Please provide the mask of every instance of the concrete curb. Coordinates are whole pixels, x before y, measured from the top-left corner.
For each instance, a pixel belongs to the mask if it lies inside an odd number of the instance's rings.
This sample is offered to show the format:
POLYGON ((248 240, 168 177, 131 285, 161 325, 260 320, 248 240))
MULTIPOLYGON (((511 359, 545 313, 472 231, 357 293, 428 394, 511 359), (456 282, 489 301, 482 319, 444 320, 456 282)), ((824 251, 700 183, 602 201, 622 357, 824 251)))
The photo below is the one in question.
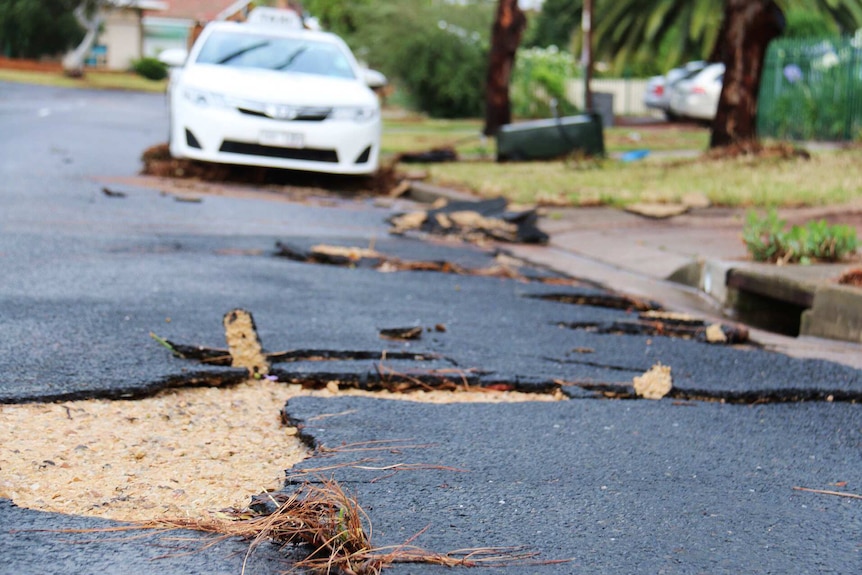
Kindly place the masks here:
POLYGON ((862 343, 862 289, 838 285, 836 286, 823 286, 816 291, 811 308, 802 313, 800 331, 802 335, 807 335, 862 343))
POLYGON ((676 271, 667 279, 697 288, 710 296, 723 308, 747 323, 784 327, 790 335, 813 336, 858 343, 862 343, 862 289, 838 284, 837 279, 846 270, 854 266, 843 264, 827 264, 779 266, 768 264, 714 260, 693 262, 676 271))

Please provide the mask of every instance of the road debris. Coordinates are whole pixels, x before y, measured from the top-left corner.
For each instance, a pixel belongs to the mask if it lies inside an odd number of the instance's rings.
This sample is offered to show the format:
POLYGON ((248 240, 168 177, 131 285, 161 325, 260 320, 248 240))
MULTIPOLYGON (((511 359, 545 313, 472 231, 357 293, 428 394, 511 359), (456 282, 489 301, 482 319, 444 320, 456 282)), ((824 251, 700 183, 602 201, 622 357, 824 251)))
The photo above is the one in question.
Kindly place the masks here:
POLYGON ((378 575, 384 568, 396 563, 422 563, 453 567, 496 567, 516 565, 557 564, 568 560, 540 561, 537 553, 523 547, 498 547, 461 549, 445 553, 431 552, 411 544, 422 532, 414 535, 401 545, 380 548, 374 547, 371 541, 372 528, 369 514, 360 506, 355 496, 349 493, 334 479, 321 477, 313 482, 306 482, 291 492, 264 493, 254 498, 251 505, 242 509, 226 509, 212 520, 178 519, 157 520, 129 526, 129 530, 145 528, 163 530, 191 529, 230 538, 241 537, 250 541, 247 557, 262 543, 272 541, 282 545, 296 545, 305 549, 308 554, 294 564, 295 569, 323 573, 341 573, 347 575, 378 575))
POLYGON ((384 328, 379 330, 380 337, 384 339, 395 340, 420 340, 424 329, 420 326, 413 326, 415 327, 395 328, 384 328))
POLYGON ((128 195, 124 192, 116 190, 113 190, 107 187, 102 187, 101 190, 104 195, 111 198, 124 198, 128 195))
POLYGON ((428 210, 398 214, 390 218, 391 233, 399 235, 414 231, 460 238, 465 241, 482 243, 491 240, 495 240, 516 243, 533 243, 544 244, 548 242, 549 237, 537 227, 538 215, 535 209, 516 212, 507 211, 508 203, 503 197, 488 200, 470 201, 451 201, 440 207, 428 210))
POLYGON ((647 399, 658 400, 664 397, 671 391, 672 387, 671 367, 657 363, 648 371, 642 375, 633 378, 633 384, 635 392, 638 396, 647 399))
POLYGON ((572 322, 559 324, 570 329, 583 330, 603 334, 632 335, 644 335, 674 337, 699 341, 712 344, 725 344, 729 345, 745 343, 749 342, 749 331, 745 326, 725 323, 709 323, 693 317, 677 314, 668 314, 647 311, 639 314, 638 319, 630 320, 603 322, 572 322))
POLYGON ((420 261, 403 259, 366 248, 323 245, 315 245, 308 250, 279 241, 276 244, 277 250, 274 255, 298 262, 374 269, 386 273, 402 271, 430 271, 443 273, 512 279, 523 281, 537 281, 561 284, 575 284, 577 281, 564 278, 541 278, 534 280, 524 275, 520 272, 512 259, 504 256, 498 256, 496 265, 480 268, 470 268, 451 262, 443 260, 420 261))
POLYGON ((795 486, 794 485, 793 490, 802 491, 820 494, 836 496, 854 499, 862 499, 862 495, 852 493, 818 489, 795 486))
POLYGON ((386 194, 402 179, 392 166, 382 166, 373 177, 348 177, 326 174, 309 173, 260 167, 222 164, 172 157, 167 143, 152 146, 144 151, 141 158, 143 165, 142 174, 153 177, 211 182, 233 182, 257 185, 270 184, 290 186, 351 193, 386 194))

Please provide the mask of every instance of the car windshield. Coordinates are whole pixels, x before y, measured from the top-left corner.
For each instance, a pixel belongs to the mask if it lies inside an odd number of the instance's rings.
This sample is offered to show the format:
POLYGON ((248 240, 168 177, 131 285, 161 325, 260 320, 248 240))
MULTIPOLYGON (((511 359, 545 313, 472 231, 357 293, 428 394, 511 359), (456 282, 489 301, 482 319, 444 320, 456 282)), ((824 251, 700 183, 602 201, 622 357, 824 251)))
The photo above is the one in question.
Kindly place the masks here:
POLYGON ((312 38, 265 36, 255 33, 228 31, 215 31, 207 39, 196 59, 197 63, 220 65, 241 68, 252 68, 305 73, 326 76, 352 79, 356 77, 347 55, 338 45, 316 40, 312 38))

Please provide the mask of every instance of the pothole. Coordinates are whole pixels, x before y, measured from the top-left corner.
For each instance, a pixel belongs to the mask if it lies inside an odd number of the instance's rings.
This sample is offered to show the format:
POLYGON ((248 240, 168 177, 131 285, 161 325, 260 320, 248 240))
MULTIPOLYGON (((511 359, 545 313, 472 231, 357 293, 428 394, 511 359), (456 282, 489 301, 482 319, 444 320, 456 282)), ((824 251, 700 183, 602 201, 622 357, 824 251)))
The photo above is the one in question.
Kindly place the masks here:
POLYGON ((308 456, 305 446, 280 422, 279 411, 292 392, 286 386, 266 380, 227 388, 172 389, 150 398, 132 401, 87 400, 50 404, 0 405, 0 422, 5 438, 0 457, 0 495, 25 508, 123 520, 140 520, 163 516, 198 517, 226 506, 244 504, 249 494, 280 487, 284 470, 308 456))
POLYGON ((286 470, 311 455, 294 428, 283 424, 280 416, 288 399, 301 395, 321 396, 354 395, 434 403, 552 401, 563 399, 562 393, 542 394, 488 389, 464 391, 415 390, 409 393, 373 392, 341 388, 335 380, 316 390, 263 378, 228 387, 169 388, 153 397, 135 400, 84 400, 45 404, 0 404, 0 432, 5 438, 0 453, 0 496, 24 508, 125 521, 148 521, 166 517, 203 519, 224 508, 243 508, 253 495, 282 488, 286 470))
POLYGON ((337 394, 441 403, 464 401, 500 402, 555 401, 559 396, 488 390, 467 392, 419 391, 407 394, 373 393, 350 389, 338 391, 336 386, 310 391, 299 385, 260 380, 225 388, 171 389, 150 398, 132 401, 86 400, 47 404, 0 405, 0 425, 4 438, 0 459, 0 497, 11 499, 16 505, 30 509, 130 521, 150 520, 160 517, 204 518, 225 507, 245 507, 251 495, 283 487, 284 471, 310 455, 296 434, 296 429, 282 424, 280 414, 289 398, 301 395, 331 397, 337 394))

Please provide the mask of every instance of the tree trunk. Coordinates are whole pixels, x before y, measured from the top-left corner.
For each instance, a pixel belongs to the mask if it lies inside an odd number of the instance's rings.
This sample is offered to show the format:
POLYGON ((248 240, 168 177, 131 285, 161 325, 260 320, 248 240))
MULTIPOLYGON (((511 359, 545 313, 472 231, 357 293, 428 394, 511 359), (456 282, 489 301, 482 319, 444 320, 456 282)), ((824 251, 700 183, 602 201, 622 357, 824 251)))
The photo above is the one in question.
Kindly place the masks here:
POLYGON ((593 14, 593 0, 584 0, 582 12, 582 34, 583 38, 582 47, 582 63, 584 82, 584 112, 593 112, 593 103, 592 90, 591 86, 593 73, 593 55, 592 46, 593 42, 592 38, 593 14))
POLYGON ((717 113, 712 125, 710 148, 734 145, 757 145, 756 118, 758 92, 766 50, 771 40, 780 35, 784 28, 784 14, 773 0, 725 0, 724 18, 712 59, 724 63, 726 68, 717 113))
POLYGON ((88 7, 86 2, 82 2, 74 11, 73 13, 80 25, 86 29, 86 33, 80 44, 74 49, 65 55, 62 61, 63 70, 65 75, 72 77, 79 77, 83 76, 84 63, 87 55, 91 49, 97 38, 102 21, 102 17, 97 8, 92 10, 92 15, 87 15, 88 7))
POLYGON ((486 102, 484 134, 492 137, 501 126, 511 122, 511 108, 509 94, 509 84, 514 65, 516 52, 520 44, 522 35, 526 25, 526 16, 518 5, 518 0, 499 0, 492 33, 489 63, 486 82, 486 102))

